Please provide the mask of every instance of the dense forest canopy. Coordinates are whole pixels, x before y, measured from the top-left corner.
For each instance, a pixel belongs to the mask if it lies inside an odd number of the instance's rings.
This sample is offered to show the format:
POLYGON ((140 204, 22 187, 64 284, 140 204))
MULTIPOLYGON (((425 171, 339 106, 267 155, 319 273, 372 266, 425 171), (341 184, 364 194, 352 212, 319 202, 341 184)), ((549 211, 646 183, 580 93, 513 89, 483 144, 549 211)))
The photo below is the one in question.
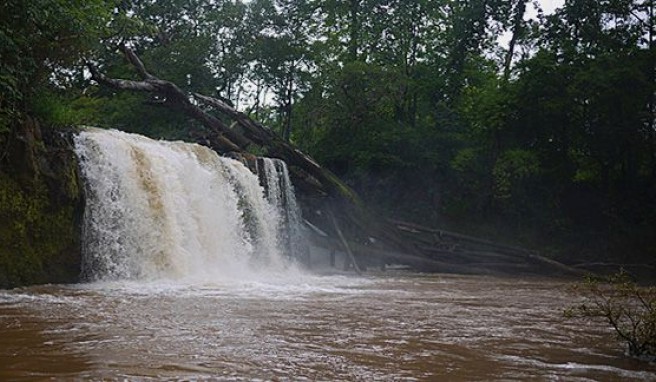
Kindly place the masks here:
POLYGON ((654 0, 566 0, 563 6, 548 16, 538 9, 535 18, 526 16, 539 4, 526 0, 91 0, 5 0, 0 7, 0 134, 8 133, 15 123, 30 114, 52 126, 80 124, 117 128, 165 138, 183 138, 203 127, 161 106, 166 101, 142 94, 118 92, 95 85, 86 66, 90 64, 115 78, 136 78, 136 74, 116 49, 122 43, 133 48, 152 72, 188 90, 222 99, 267 124, 348 181, 372 204, 389 215, 500 238, 590 259, 631 261, 653 259, 656 251, 656 131, 654 124, 656 69, 654 0))

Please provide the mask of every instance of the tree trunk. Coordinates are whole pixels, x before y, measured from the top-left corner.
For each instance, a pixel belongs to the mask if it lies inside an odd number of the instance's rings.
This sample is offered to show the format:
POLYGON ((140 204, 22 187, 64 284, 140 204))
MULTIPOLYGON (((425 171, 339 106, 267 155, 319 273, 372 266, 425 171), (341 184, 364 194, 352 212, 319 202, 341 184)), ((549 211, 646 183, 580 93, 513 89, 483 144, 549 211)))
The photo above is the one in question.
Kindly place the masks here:
POLYGON ((516 45, 518 40, 521 36, 523 32, 523 20, 526 9, 526 4, 528 0, 516 0, 518 1, 515 12, 513 21, 512 30, 512 36, 509 45, 507 54, 505 58, 504 67, 504 81, 508 81, 510 76, 511 67, 516 45))
POLYGON ((284 141, 290 142, 291 133, 292 125, 293 91, 293 72, 289 74, 287 82, 286 96, 284 108, 284 119, 282 136, 284 141))
POLYGON ((350 10, 349 17, 350 21, 349 30, 349 51, 350 61, 353 62, 358 61, 359 34, 360 32, 359 18, 360 8, 360 0, 350 0, 350 10))

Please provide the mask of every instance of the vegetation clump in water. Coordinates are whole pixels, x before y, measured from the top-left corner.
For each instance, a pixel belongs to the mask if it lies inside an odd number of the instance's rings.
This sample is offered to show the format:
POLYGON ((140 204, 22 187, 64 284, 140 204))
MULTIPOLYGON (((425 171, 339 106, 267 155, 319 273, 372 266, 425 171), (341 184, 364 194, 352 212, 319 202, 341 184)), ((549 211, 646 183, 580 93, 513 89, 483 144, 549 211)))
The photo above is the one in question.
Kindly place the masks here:
POLYGON ((642 287, 632 280, 626 272, 623 271, 615 275, 603 278, 587 277, 585 281, 574 286, 574 291, 583 297, 584 301, 580 304, 569 308, 565 310, 565 316, 570 318, 599 319, 607 321, 614 329, 619 339, 627 343, 629 355, 651 361, 656 360, 656 287, 642 287))

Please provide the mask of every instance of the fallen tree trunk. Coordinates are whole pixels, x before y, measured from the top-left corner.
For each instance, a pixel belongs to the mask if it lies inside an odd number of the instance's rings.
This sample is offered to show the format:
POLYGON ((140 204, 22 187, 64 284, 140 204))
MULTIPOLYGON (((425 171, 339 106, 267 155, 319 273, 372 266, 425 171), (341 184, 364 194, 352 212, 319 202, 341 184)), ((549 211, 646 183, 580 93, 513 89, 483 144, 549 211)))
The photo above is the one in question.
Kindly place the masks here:
POLYGON ((160 79, 148 72, 139 57, 127 46, 121 44, 120 49, 141 77, 142 81, 108 78, 93 66, 89 66, 93 79, 99 83, 120 90, 147 92, 156 95, 163 100, 163 105, 180 111, 189 117, 200 122, 211 133, 198 138, 199 142, 208 146, 223 154, 231 152, 246 153, 252 145, 265 149, 267 156, 282 159, 290 166, 300 169, 304 173, 294 173, 298 178, 311 183, 309 189, 319 190, 328 196, 336 198, 342 198, 356 204, 360 203, 356 194, 328 170, 322 167, 310 157, 283 140, 270 130, 221 100, 196 93, 188 95, 172 82, 160 79), (229 126, 199 107, 199 103, 210 106, 235 122, 236 127, 229 126))
POLYGON ((125 45, 121 45, 121 49, 143 79, 142 81, 136 81, 121 79, 112 79, 99 72, 93 65, 88 65, 93 79, 99 83, 116 89, 151 93, 159 95, 164 101, 164 105, 168 106, 181 111, 188 116, 199 121, 204 126, 210 130, 219 133, 215 138, 215 144, 222 152, 239 151, 248 143, 245 139, 234 133, 222 122, 217 118, 210 115, 191 102, 190 97, 176 85, 171 82, 159 79, 147 72, 143 64, 136 54, 125 45))
POLYGON ((400 230, 407 233, 426 234, 431 234, 436 241, 441 242, 451 242, 457 245, 471 245, 480 246, 486 248, 493 248, 499 252, 524 256, 533 253, 533 251, 527 249, 495 242, 458 233, 451 232, 444 230, 427 227, 414 223, 391 219, 388 220, 400 230))
POLYGON ((362 273, 353 253, 340 228, 337 221, 334 216, 331 210, 329 213, 334 227, 343 246, 345 250, 349 257, 351 263, 353 267, 357 274, 362 274, 362 273))

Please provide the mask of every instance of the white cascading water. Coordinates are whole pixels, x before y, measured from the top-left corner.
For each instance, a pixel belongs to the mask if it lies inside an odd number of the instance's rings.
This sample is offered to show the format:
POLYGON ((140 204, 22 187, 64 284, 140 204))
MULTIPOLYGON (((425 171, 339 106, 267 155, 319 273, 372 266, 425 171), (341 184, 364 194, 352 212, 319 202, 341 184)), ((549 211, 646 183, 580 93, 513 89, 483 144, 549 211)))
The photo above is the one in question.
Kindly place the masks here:
POLYGON ((308 250, 302 247, 304 243, 301 230, 302 224, 302 219, 285 162, 279 159, 267 158, 260 158, 257 162, 257 172, 260 176, 260 181, 265 189, 267 199, 276 209, 280 214, 280 221, 283 227, 279 232, 279 242, 283 244, 290 255, 297 258, 300 257, 302 252, 308 250))
MULTIPOLYGON (((89 281, 131 279, 188 279, 206 281, 247 278, 253 274, 287 272, 290 266, 280 229, 289 223, 288 212, 280 208, 297 208, 291 196, 284 204, 266 197, 257 177, 238 161, 218 156, 215 152, 203 146, 181 142, 156 141, 139 135, 90 128, 75 137, 76 152, 80 159, 86 190, 86 205, 83 230, 83 278, 89 281)), ((291 187, 288 176, 284 182, 272 182, 283 187, 291 187)), ((299 212, 290 212, 297 217, 299 212)))

